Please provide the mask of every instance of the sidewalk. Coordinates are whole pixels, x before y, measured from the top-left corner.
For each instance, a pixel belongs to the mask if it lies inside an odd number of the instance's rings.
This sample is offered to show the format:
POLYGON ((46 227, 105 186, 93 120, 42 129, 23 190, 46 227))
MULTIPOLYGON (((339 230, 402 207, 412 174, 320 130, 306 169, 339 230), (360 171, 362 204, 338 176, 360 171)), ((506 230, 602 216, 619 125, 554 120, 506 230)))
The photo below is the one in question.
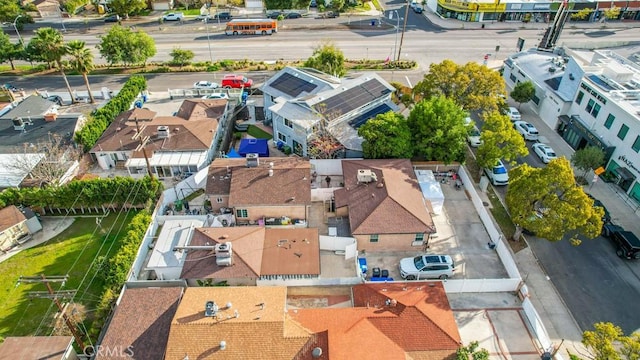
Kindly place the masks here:
POLYGON ((16 246, 6 253, 0 255, 0 263, 12 257, 21 251, 41 244, 47 241, 61 233, 73 223, 75 219, 74 217, 65 217, 62 216, 58 217, 45 217, 41 218, 42 230, 32 235, 32 239, 23 244, 16 246))

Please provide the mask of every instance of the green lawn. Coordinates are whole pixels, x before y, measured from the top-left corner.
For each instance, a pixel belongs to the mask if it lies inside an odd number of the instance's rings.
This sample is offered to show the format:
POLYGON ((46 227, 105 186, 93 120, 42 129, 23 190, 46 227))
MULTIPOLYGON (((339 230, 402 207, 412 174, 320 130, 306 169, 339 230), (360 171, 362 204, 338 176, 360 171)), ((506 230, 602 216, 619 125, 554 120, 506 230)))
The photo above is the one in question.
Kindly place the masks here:
MULTIPOLYGON (((102 230, 91 236, 96 226, 95 217, 77 218, 73 224, 62 233, 44 244, 23 251, 4 262, 0 263, 0 297, 2 301, 0 308, 0 336, 50 335, 51 329, 51 318, 55 311, 46 312, 53 301, 45 298, 29 299, 28 291, 46 291, 45 285, 41 283, 16 285, 20 276, 38 276, 42 274, 50 276, 62 276, 68 273, 69 278, 63 290, 79 290, 74 302, 81 304, 81 311, 91 315, 102 293, 103 281, 98 275, 87 288, 95 272, 89 268, 92 261, 98 252, 101 244, 105 242, 99 256, 107 255, 108 248, 112 245, 109 256, 117 251, 127 224, 136 213, 131 212, 129 216, 122 215, 117 220, 117 214, 112 214, 102 220, 102 230), (90 272, 81 288, 77 288, 86 272, 90 272), (80 255, 86 244, 86 249, 72 270, 72 265, 80 255), (37 334, 35 334, 42 320, 43 324, 37 334), (84 297, 79 299, 86 289, 88 289, 84 297), (106 236, 113 224, 113 230, 106 236)), ((51 283, 55 291, 60 289, 60 283, 51 283)), ((93 319, 89 318, 84 322, 88 329, 93 319)))

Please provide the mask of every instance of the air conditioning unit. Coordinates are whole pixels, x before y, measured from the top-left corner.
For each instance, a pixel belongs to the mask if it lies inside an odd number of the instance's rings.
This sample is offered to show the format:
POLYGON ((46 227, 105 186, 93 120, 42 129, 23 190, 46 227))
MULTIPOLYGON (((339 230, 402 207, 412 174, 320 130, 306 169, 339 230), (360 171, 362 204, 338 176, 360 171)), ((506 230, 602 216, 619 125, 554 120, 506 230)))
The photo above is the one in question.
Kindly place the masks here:
POLYGON ((232 257, 232 246, 231 242, 222 243, 216 244, 214 251, 215 251, 216 261, 217 266, 230 266, 233 264, 232 257))
POLYGON ((357 175, 357 179, 358 183, 369 183, 373 181, 377 181, 377 175, 372 171, 368 169, 359 169, 357 175))
POLYGON ((25 123, 21 117, 18 117, 12 120, 13 124, 14 130, 19 131, 21 131, 25 129, 25 123))
POLYGON ((250 154, 246 154, 246 167, 250 167, 248 168, 254 167, 258 167, 259 163, 259 155, 256 153, 248 153, 250 154))
POLYGON ((170 134, 170 130, 168 126, 158 126, 157 130, 158 138, 168 138, 170 134))

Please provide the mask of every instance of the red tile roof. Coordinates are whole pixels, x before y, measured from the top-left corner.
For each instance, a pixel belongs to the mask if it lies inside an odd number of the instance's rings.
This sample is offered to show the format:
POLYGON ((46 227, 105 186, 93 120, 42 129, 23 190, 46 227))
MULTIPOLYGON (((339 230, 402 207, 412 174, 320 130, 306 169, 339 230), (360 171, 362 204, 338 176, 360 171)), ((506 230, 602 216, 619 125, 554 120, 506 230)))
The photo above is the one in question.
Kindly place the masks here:
POLYGON ((317 228, 304 228, 282 229, 246 226, 248 227, 203 228, 196 228, 189 245, 193 246, 214 245, 218 243, 231 242, 233 255, 233 266, 220 266, 216 264, 214 253, 210 250, 192 250, 188 251, 181 275, 182 279, 215 279, 238 278, 255 278, 265 275, 320 275, 319 237, 317 228))
MULTIPOLYGON (((110 323, 101 344, 105 349, 119 349, 123 352, 129 347, 133 349, 136 360, 155 360, 162 359, 166 348, 170 324, 178 306, 178 302, 183 292, 183 288, 177 287, 165 287, 161 288, 130 288, 126 289, 110 323)), ((98 354, 96 360, 121 359, 122 353, 112 354, 105 352, 98 354)))
POLYGON ((395 234, 418 233, 435 233, 435 226, 426 205, 410 161, 405 159, 381 159, 377 160, 343 160, 342 164, 345 187, 334 192, 336 207, 349 206, 349 217, 352 234, 395 234), (368 184, 358 183, 357 174, 360 169, 370 170, 376 174, 377 181, 368 184))
POLYGON ((407 358, 436 359, 445 359, 453 356, 460 343, 460 336, 442 284, 435 283, 389 284, 364 284, 353 287, 354 308, 318 309, 301 309, 290 311, 291 317, 313 332, 327 332, 327 347, 324 349, 330 359, 371 359, 371 354, 384 354, 384 358, 403 360, 407 358), (389 306, 385 303, 388 299, 397 301, 396 306, 389 306))
POLYGON ((311 169, 309 161, 301 158, 293 157, 285 158, 260 158, 258 167, 246 168, 246 159, 219 158, 214 160, 210 167, 207 182, 207 195, 229 195, 229 206, 272 205, 288 206, 301 205, 309 205, 311 201, 311 169), (273 171, 273 176, 268 175, 271 167, 273 171))

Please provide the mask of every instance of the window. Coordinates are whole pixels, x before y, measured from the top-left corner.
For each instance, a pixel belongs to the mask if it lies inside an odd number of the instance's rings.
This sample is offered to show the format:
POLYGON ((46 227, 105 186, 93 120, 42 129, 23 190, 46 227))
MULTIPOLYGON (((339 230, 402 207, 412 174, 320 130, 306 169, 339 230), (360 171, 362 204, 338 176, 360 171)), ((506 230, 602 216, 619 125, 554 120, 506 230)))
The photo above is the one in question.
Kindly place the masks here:
POLYGON ((278 133, 278 139, 286 143, 287 140, 285 135, 281 133, 278 133))
POLYGON ((417 242, 422 242, 424 239, 424 233, 417 233, 416 232, 414 241, 417 242))
POLYGON ((372 234, 374 235, 370 235, 370 242, 373 243, 377 243, 379 240, 379 235, 377 234, 372 234))
POLYGON ((601 105, 599 104, 595 104, 591 113, 591 114, 594 118, 598 118, 597 117, 601 108, 601 105))
POLYGON ((517 78, 511 73, 509 77, 511 81, 515 83, 517 80, 517 78))
POLYGON ((595 105, 595 101, 592 99, 590 99, 586 108, 586 112, 591 113, 592 110, 594 105, 595 105))
POLYGON ((582 101, 584 97, 584 92, 580 91, 579 92, 577 96, 575 101, 577 104, 581 104, 582 101))
POLYGON ((640 136, 637 136, 632 146, 632 149, 636 152, 640 152, 640 136))
POLYGON ((293 128, 293 124, 291 120, 285 118, 284 121, 284 125, 292 129, 293 128))
POLYGON ((218 197, 216 200, 216 201, 218 204, 223 203, 223 199, 222 197, 218 197))
POLYGON ((540 99, 534 94, 532 98, 532 101, 537 105, 539 105, 540 101, 540 99))
POLYGON ((611 114, 609 114, 604 124, 605 128, 610 129, 615 119, 615 116, 611 114))
POLYGON ((236 217, 241 218, 247 218, 248 216, 248 210, 246 209, 237 209, 236 212, 236 217))
POLYGON ((623 124, 620 129, 617 135, 618 138, 622 140, 624 140, 626 136, 629 129, 625 124, 623 124))

